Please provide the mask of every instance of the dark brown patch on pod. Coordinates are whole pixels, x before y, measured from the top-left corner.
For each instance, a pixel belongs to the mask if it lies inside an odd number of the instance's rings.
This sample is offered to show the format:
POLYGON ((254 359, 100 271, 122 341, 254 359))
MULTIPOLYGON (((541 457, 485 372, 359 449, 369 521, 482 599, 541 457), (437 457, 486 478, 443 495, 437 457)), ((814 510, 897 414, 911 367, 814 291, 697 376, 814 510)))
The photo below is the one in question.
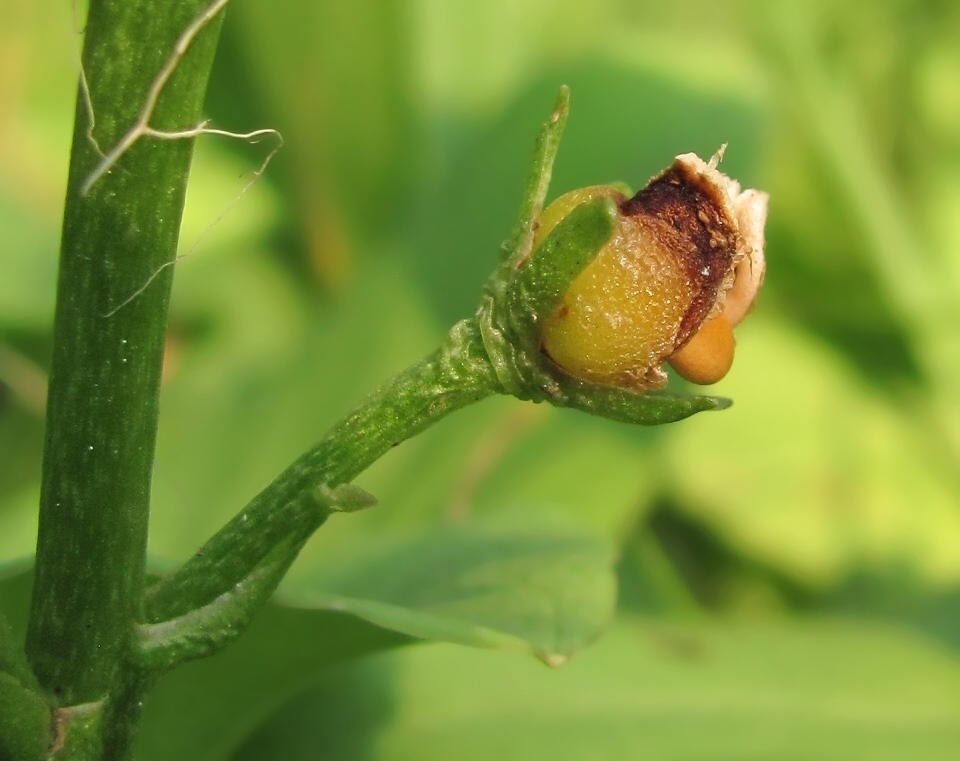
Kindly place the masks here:
POLYGON ((622 213, 635 219, 667 250, 674 253, 687 278, 693 293, 692 301, 681 322, 673 347, 678 350, 692 337, 707 318, 717 299, 720 289, 729 278, 737 252, 739 237, 735 221, 731 217, 724 199, 718 195, 720 191, 689 167, 676 161, 671 167, 650 182, 646 187, 620 206, 622 213))

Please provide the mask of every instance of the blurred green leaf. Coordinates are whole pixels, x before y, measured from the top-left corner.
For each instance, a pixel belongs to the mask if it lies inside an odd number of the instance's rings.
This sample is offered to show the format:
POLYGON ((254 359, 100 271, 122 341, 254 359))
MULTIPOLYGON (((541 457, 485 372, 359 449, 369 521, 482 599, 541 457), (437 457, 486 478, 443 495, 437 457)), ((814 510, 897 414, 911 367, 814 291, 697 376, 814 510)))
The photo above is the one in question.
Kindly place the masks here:
POLYGON ((250 731, 292 696, 314 682, 331 664, 404 643, 408 638, 370 625, 352 616, 325 611, 294 610, 270 604, 255 619, 247 631, 233 644, 215 657, 186 664, 162 678, 150 694, 137 743, 136 757, 144 761, 166 761, 173 758, 207 761, 224 758, 250 731))
POLYGON ((870 382, 899 392, 904 382, 917 383, 921 375, 910 336, 891 304, 873 267, 861 235, 828 163, 821 159, 802 130, 786 128, 777 134, 770 155, 765 188, 771 194, 773 208, 767 228, 767 249, 771 261, 760 304, 773 303, 807 329, 838 347, 851 359, 870 382))
POLYGON ((39 218, 30 210, 12 200, 0 196, 0 271, 4 272, 0 280, 0 327, 24 330, 50 330, 52 323, 57 267, 57 230, 49 225, 49 220, 39 218))
POLYGON ((278 154, 274 169, 293 205, 291 221, 308 254, 314 271, 323 284, 339 289, 350 282, 357 245, 379 238, 403 219, 407 205, 405 190, 412 184, 419 150, 415 131, 413 41, 408 7, 396 0, 363 0, 346 5, 329 0, 307 3, 284 0, 267 6, 237 5, 225 27, 226 41, 213 77, 211 107, 232 121, 279 129, 291 149, 278 154))
MULTIPOLYGON (((35 229, 52 246, 45 251, 54 272, 56 264, 56 247, 68 167, 67 161, 75 104, 79 50, 76 27, 69 8, 37 4, 24 0, 4 0, 4 23, 0 33, 0 68, 5 74, 0 83, 0 190, 0 205, 23 212, 27 225, 20 225, 4 213, 0 229, 0 261, 7 255, 5 234, 14 230, 35 229), (42 224, 46 229, 34 228, 42 224)), ((52 286, 43 303, 52 304, 52 286)), ((46 315, 45 324, 50 323, 52 315, 46 315)))
POLYGON ((271 169, 276 155, 272 158, 265 173, 256 179, 253 175, 279 143, 274 136, 264 137, 249 144, 222 136, 204 136, 195 146, 180 233, 178 255, 189 259, 182 262, 188 268, 195 264, 195 258, 216 259, 219 266, 226 268, 222 256, 256 248, 260 240, 277 225, 282 210, 282 200, 275 191, 271 169))
POLYGON ((482 4, 448 3, 428 0, 414 4, 418 61, 425 110, 435 114, 477 117, 513 95, 518 88, 558 57, 563 58, 598 47, 605 50, 610 41, 608 22, 616 5, 615 0, 597 0, 588 4, 573 0, 529 0, 519 3, 508 0, 491 0, 482 4))
POLYGON ((483 440, 476 443, 474 481, 466 484, 458 496, 460 509, 481 514, 502 514, 517 510, 538 510, 558 514, 603 536, 618 537, 625 531, 638 512, 642 512, 658 486, 654 445, 657 440, 656 432, 602 420, 575 411, 547 408, 519 407, 483 440))
POLYGON ((0 607, 10 628, 13 639, 18 645, 22 644, 25 634, 33 578, 32 578, 33 557, 21 557, 19 558, 0 561, 0 607))
POLYGON ((638 188, 671 163, 675 155, 693 150, 709 157, 725 141, 731 145, 724 168, 745 181, 752 179, 742 171, 754 162, 761 122, 753 103, 727 95, 709 98, 654 73, 596 60, 542 75, 504 109, 496 120, 460 137, 444 173, 428 186, 421 199, 413 223, 409 260, 428 301, 444 323, 468 316, 474 309, 480 289, 493 265, 500 244, 509 234, 516 219, 524 177, 531 158, 534 135, 560 84, 571 87, 570 116, 556 163, 549 198, 554 198, 573 188, 622 180, 638 188))
POLYGON ((960 521, 950 462, 909 411, 891 408, 880 393, 868 386, 843 356, 785 323, 759 314, 741 326, 734 369, 715 391, 738 400, 732 409, 705 424, 697 419, 668 430, 664 455, 672 491, 682 503, 746 553, 812 586, 833 583, 857 567, 889 566, 901 568, 934 583, 954 582, 960 578, 960 521))
POLYGON ((17 576, 28 576, 22 572, 22 563, 11 564, 0 564, 0 758, 16 761, 46 758, 45 752, 50 742, 51 724, 50 708, 41 696, 40 688, 26 660, 22 645, 22 638, 15 633, 5 617, 6 607, 15 608, 15 595, 6 593, 9 587, 17 587, 17 576))
POLYGON ((855 615, 906 624, 954 648, 960 648, 960 583, 949 586, 924 584, 914 576, 899 569, 880 568, 857 571, 842 584, 820 600, 822 609, 831 614, 855 615))
POLYGON ((48 758, 47 752, 51 742, 51 709, 37 692, 27 689, 11 675, 0 670, 0 757, 14 761, 38 761, 48 758))
POLYGON ((39 483, 12 493, 5 499, 0 512, 0 563, 15 562, 19 559, 32 554, 36 547, 39 495, 39 483))
POLYGON ((322 687, 295 700, 250 738, 238 760, 280 756, 291 761, 324 756, 328 746, 352 751, 332 756, 344 760, 518 759, 548 758, 564 761, 623 758, 704 760, 753 758, 822 761, 866 758, 890 761, 953 759, 960 739, 960 664, 924 639, 890 628, 847 622, 793 623, 780 625, 672 627, 626 619, 599 643, 556 672, 495 654, 437 645, 370 659, 335 676, 340 693, 347 695, 353 713, 368 720, 355 727, 344 717, 334 740, 327 712, 331 697, 322 687))
POLYGON ((23 653, 0 607, 0 674, 9 675, 21 684, 32 682, 30 672, 23 653))
POLYGON ((612 549, 607 543, 587 537, 532 528, 527 532, 474 528, 436 531, 379 542, 379 548, 355 548, 355 555, 328 572, 316 571, 313 579, 282 586, 284 601, 298 606, 351 612, 377 625, 423 639, 438 640, 483 647, 529 650, 548 662, 558 662, 595 640, 613 612, 616 592, 612 549))
MULTIPOLYGON (((37 512, 40 466, 43 437, 43 424, 34 411, 28 409, 0 382, 0 476, 0 559, 16 557, 33 552, 35 542, 35 531, 25 545, 18 544, 19 534, 8 521, 20 526, 32 522, 35 530, 36 516, 24 517, 23 511, 37 512)), ((40 387, 37 392, 45 392, 45 388, 40 387)))
MULTIPOLYGON (((207 327, 192 337, 188 331, 163 393, 164 414, 159 431, 151 541, 152 553, 184 559, 285 467, 319 438, 327 428, 381 382, 434 348, 441 335, 425 317, 396 268, 386 261, 369 268, 341 302, 324 308, 307 302, 283 276, 279 265, 253 251, 234 259, 228 271, 197 266, 185 271, 177 314, 205 322, 207 327)), ((377 495, 377 484, 363 479, 360 485, 377 495)))
POLYGON ((393 687, 394 663, 373 657, 335 666, 322 674, 307 690, 291 700, 257 727, 251 727, 243 743, 228 757, 233 761, 260 761, 266 758, 280 757, 291 760, 324 758, 339 761, 374 761, 379 731, 397 709, 393 687), (299 721, 309 722, 310 731, 302 731, 296 726, 299 721))
POLYGON ((624 544, 618 571, 620 609, 647 615, 677 615, 687 617, 707 612, 753 619, 784 613, 788 608, 806 610, 816 604, 816 597, 810 589, 786 574, 777 566, 764 563, 747 553, 698 516, 665 498, 659 497, 649 512, 639 520, 632 534, 624 544))

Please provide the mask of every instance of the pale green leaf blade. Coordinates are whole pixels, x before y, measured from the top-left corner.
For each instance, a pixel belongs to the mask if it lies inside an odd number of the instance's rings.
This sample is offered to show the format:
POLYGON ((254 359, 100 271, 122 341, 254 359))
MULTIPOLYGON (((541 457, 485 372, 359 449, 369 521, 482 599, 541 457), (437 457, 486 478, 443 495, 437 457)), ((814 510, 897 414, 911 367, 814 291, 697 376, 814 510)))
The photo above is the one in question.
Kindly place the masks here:
POLYGON ((609 619, 615 603, 614 553, 608 542, 568 533, 508 531, 472 528, 436 530, 384 541, 358 550, 354 560, 340 563, 327 574, 319 570, 312 581, 302 581, 285 589, 285 598, 290 604, 350 612, 377 625, 423 639, 449 641, 467 645, 530 651, 549 662, 558 662, 596 639, 609 619))
POLYGON ((334 728, 327 717, 331 695, 322 688, 302 696, 255 734, 235 759, 263 758, 267 749, 290 761, 324 757, 329 749, 363 747, 367 759, 378 761, 497 761, 629 759, 633 761, 730 761, 749 758, 770 761, 901 761, 954 759, 960 738, 960 665, 955 658, 923 638, 897 629, 860 622, 825 621, 684 627, 634 621, 620 622, 600 643, 557 670, 491 653, 444 646, 408 649, 351 666, 335 676, 339 694, 348 696, 350 713, 366 720, 361 727, 343 720, 334 728), (393 710, 381 710, 386 699, 393 710))

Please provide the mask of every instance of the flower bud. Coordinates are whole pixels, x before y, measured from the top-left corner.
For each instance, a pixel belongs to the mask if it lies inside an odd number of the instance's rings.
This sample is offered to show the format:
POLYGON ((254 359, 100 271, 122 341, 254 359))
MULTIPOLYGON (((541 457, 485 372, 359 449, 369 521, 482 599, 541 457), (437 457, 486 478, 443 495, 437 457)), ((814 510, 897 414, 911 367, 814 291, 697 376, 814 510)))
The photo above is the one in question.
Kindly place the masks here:
POLYGON ((766 217, 767 194, 745 189, 715 169, 723 150, 706 163, 694 154, 679 155, 671 166, 630 199, 615 186, 595 186, 573 191, 555 200, 541 215, 534 243, 534 251, 554 227, 577 206, 601 197, 612 198, 620 211, 613 234, 594 259, 572 283, 544 324, 543 349, 565 372, 587 381, 644 390, 660 389, 667 383, 661 364, 667 360, 681 376, 694 383, 709 384, 720 380, 731 367, 734 349, 733 328, 749 313, 765 273, 763 229, 766 217))

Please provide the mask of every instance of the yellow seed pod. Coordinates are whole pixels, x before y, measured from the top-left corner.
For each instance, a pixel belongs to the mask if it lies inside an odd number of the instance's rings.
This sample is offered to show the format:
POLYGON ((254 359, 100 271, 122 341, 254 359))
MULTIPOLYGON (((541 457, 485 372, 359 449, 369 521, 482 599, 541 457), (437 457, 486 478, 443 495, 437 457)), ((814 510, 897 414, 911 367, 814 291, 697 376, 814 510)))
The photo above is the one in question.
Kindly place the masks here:
POLYGON ((534 242, 535 249, 556 225, 578 205, 604 196, 613 199, 621 212, 610 240, 571 285, 544 325, 543 348, 556 364, 570 374, 588 381, 639 389, 659 389, 667 382, 661 364, 668 360, 679 374, 695 383, 710 384, 725 376, 733 360, 733 328, 748 313, 764 276, 763 229, 766 213, 767 195, 750 190, 741 193, 739 185, 716 170, 717 157, 708 164, 692 154, 684 154, 631 199, 612 186, 591 186, 561 196, 543 212, 534 242))

